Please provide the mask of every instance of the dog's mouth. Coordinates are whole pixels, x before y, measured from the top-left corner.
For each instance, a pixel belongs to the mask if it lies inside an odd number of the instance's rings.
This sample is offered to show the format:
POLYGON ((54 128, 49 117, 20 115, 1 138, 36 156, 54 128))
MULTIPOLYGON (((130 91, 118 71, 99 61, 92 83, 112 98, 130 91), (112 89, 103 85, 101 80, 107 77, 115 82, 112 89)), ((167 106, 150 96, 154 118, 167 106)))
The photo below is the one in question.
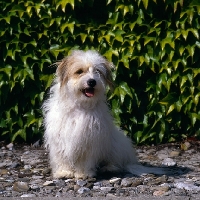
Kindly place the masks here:
POLYGON ((94 88, 90 87, 91 88, 85 88, 81 90, 83 94, 87 97, 93 97, 94 95, 94 88))

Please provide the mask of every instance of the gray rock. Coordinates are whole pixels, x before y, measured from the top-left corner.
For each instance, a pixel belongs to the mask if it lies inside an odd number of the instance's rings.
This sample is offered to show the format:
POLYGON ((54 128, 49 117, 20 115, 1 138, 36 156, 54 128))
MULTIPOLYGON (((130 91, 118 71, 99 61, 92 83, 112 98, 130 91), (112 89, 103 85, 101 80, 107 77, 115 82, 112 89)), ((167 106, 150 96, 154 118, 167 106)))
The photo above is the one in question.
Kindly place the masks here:
POLYGON ((106 192, 111 192, 109 191, 114 190, 114 187, 100 187, 100 190, 106 192))
POLYGON ((132 179, 130 178, 124 178, 123 180, 122 178, 121 185, 123 187, 127 187, 131 186, 132 182, 132 179))
POLYGON ((168 158, 168 154, 165 154, 161 153, 163 154, 160 153, 157 155, 158 159, 162 160, 166 158, 168 158))
POLYGON ((43 186, 55 186, 55 183, 52 181, 45 181, 47 182, 43 183, 43 186))
POLYGON ((112 184, 115 183, 119 183, 121 180, 121 178, 113 178, 108 181, 112 184))
POLYGON ((188 183, 184 182, 186 183, 180 182, 179 183, 175 183, 174 186, 179 189, 182 189, 190 191, 200 191, 200 187, 197 186, 192 183, 188 183))
POLYGON ((19 192, 24 192, 29 190, 29 188, 28 183, 24 182, 15 182, 13 186, 13 190, 19 192))
POLYGON ((34 194, 24 194, 20 196, 24 198, 36 197, 36 195, 34 194))
POLYGON ((80 188, 76 191, 80 194, 82 194, 90 192, 90 189, 85 187, 82 187, 80 188))
POLYGON ((169 166, 175 166, 177 163, 171 158, 165 158, 162 163, 162 165, 169 166))
POLYGON ((86 185, 87 183, 87 181, 83 180, 78 180, 77 179, 76 184, 82 187, 86 185))
POLYGON ((34 190, 35 191, 40 189, 40 186, 38 185, 32 185, 30 186, 31 190, 34 190))
POLYGON ((176 150, 178 151, 171 151, 169 155, 169 157, 176 157, 180 155, 180 151, 176 150))

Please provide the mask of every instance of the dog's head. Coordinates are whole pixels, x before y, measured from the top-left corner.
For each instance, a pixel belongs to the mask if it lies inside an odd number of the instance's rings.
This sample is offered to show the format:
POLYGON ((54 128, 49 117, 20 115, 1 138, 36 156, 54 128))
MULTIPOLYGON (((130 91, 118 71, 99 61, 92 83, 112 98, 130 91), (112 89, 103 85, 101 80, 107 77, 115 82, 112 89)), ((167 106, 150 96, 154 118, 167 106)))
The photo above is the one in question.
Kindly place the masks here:
POLYGON ((72 98, 76 101, 83 102, 87 103, 92 102, 93 106, 99 99, 105 98, 106 86, 112 87, 113 85, 111 75, 111 70, 114 66, 98 53, 95 51, 90 50, 85 52, 80 50, 75 50, 70 55, 66 57, 58 63, 57 62, 58 66, 56 74, 58 78, 60 85, 60 89, 67 93, 67 96, 72 98))

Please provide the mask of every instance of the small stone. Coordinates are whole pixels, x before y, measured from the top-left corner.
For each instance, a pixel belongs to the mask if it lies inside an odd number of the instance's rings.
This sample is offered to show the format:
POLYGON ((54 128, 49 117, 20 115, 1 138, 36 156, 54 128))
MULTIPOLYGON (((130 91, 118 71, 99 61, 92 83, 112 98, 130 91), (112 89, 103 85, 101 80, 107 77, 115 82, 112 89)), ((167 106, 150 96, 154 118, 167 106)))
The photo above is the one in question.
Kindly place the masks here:
POLYGON ((167 177, 164 175, 155 179, 149 180, 147 183, 148 187, 150 185, 158 185, 166 182, 167 181, 167 177))
POLYGON ((17 167, 21 165, 17 162, 14 162, 8 167, 12 169, 17 167))
POLYGON ((119 183, 121 180, 121 178, 113 178, 108 181, 112 184, 115 183, 119 183))
POLYGON ((24 194, 19 197, 29 198, 32 197, 36 197, 36 195, 34 194, 24 194))
POLYGON ((157 155, 158 159, 162 160, 169 157, 168 156, 167 154, 160 153, 157 155))
POLYGON ((34 190, 35 191, 40 189, 40 186, 38 185, 32 185, 30 186, 31 190, 34 190))
POLYGON ((48 193, 48 194, 53 192, 54 189, 55 191, 55 186, 45 186, 44 188, 46 193, 48 193))
POLYGON ((122 178, 121 185, 123 187, 127 187, 131 186, 132 182, 132 179, 128 178, 124 178, 123 180, 122 178))
POLYGON ((2 162, 1 164, 0 162, 0 168, 3 168, 7 166, 7 163, 6 162, 2 162))
POLYGON ((0 175, 5 175, 9 173, 10 172, 6 169, 0 169, 0 175))
POLYGON ((74 182, 74 179, 67 179, 66 178, 65 183, 74 182))
POLYGON ((114 190, 114 187, 100 187, 100 190, 106 192, 111 192, 109 191, 114 190))
POLYGON ((133 187, 137 187, 138 185, 142 185, 143 183, 143 181, 141 180, 134 180, 131 185, 133 187))
POLYGON ((73 187, 74 191, 78 191, 79 188, 80 190, 80 186, 78 185, 73 185, 73 187))
POLYGON ((185 151, 189 149, 191 145, 190 143, 186 141, 187 142, 181 143, 181 150, 184 150, 185 151))
POLYGON ((55 183, 52 181, 45 181, 47 182, 43 183, 43 186, 55 186, 55 183))
POLYGON ((188 183, 178 182, 179 183, 175 183, 174 186, 179 189, 182 189, 190 191, 200 191, 200 187, 197 186, 192 183, 188 183))
POLYGON ((78 189, 77 192, 77 193, 81 194, 86 193, 90 191, 90 189, 85 187, 82 187, 78 189))
POLYGON ((93 186, 93 190, 99 190, 100 188, 100 186, 93 186))
POLYGON ((13 149, 13 145, 14 147, 13 143, 9 143, 11 144, 6 145, 6 149, 7 148, 12 151, 13 149))
POLYGON ((0 178, 0 182, 5 182, 6 181, 5 178, 1 177, 0 178))
POLYGON ((54 182, 56 186, 62 188, 60 187, 65 187, 65 185, 66 185, 64 180, 57 179, 59 180, 54 180, 54 182))
POLYGON ((154 191, 153 194, 153 196, 161 196, 165 194, 165 191, 161 190, 157 190, 159 191, 154 191))
POLYGON ((38 176, 34 175, 33 174, 32 179, 41 179, 45 176, 38 176))
POLYGON ((50 174, 51 170, 50 168, 47 168, 42 171, 43 175, 45 175, 50 174))
POLYGON ((95 186, 101 187, 103 185, 102 182, 95 182, 94 185, 95 186))
POLYGON ((28 183, 24 182, 15 182, 13 186, 13 190, 19 192, 24 192, 29 190, 29 188, 28 183))
POLYGON ((82 187, 86 185, 87 183, 87 181, 81 180, 80 179, 76 181, 76 184, 82 187))
POLYGON ((196 181, 194 184, 199 187, 200 185, 200 181, 196 181))
POLYGON ((28 170, 32 168, 31 165, 24 165, 24 169, 28 169, 28 170))
POLYGON ((113 193, 110 193, 106 194, 106 197, 109 198, 116 198, 116 195, 112 194, 113 193))
POLYGON ((169 158, 165 158, 162 163, 162 165, 169 166, 175 166, 177 164, 173 159, 169 158))
POLYGON ((169 155, 169 157, 176 157, 180 155, 180 151, 171 151, 169 155))

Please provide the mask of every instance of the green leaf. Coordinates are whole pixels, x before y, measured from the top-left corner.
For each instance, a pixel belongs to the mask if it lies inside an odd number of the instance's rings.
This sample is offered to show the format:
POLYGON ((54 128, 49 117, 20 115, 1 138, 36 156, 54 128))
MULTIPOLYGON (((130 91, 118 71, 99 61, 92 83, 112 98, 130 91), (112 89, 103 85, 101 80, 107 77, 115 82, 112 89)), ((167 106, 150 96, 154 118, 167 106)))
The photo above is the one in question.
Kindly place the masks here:
POLYGON ((174 101, 175 103, 177 99, 176 98, 176 94, 174 93, 171 93, 167 94, 167 96, 158 102, 161 104, 166 105, 170 105, 174 103, 174 101))
POLYGON ((200 120, 200 115, 196 113, 190 113, 190 117, 192 125, 194 126, 196 122, 197 119, 200 120))
POLYGON ((146 10, 148 6, 148 0, 142 0, 143 4, 145 8, 146 10))
POLYGON ((26 133, 24 129, 20 129, 15 133, 13 134, 15 135, 13 135, 11 140, 12 142, 15 141, 16 137, 19 136, 26 141, 26 133))
POLYGON ((168 110, 166 115, 167 115, 173 111, 175 107, 175 105, 174 104, 170 105, 170 106, 168 110))
POLYGON ((130 96, 132 98, 133 98, 131 90, 126 82, 121 82, 119 86, 119 88, 123 90, 125 93, 126 94, 130 96))

